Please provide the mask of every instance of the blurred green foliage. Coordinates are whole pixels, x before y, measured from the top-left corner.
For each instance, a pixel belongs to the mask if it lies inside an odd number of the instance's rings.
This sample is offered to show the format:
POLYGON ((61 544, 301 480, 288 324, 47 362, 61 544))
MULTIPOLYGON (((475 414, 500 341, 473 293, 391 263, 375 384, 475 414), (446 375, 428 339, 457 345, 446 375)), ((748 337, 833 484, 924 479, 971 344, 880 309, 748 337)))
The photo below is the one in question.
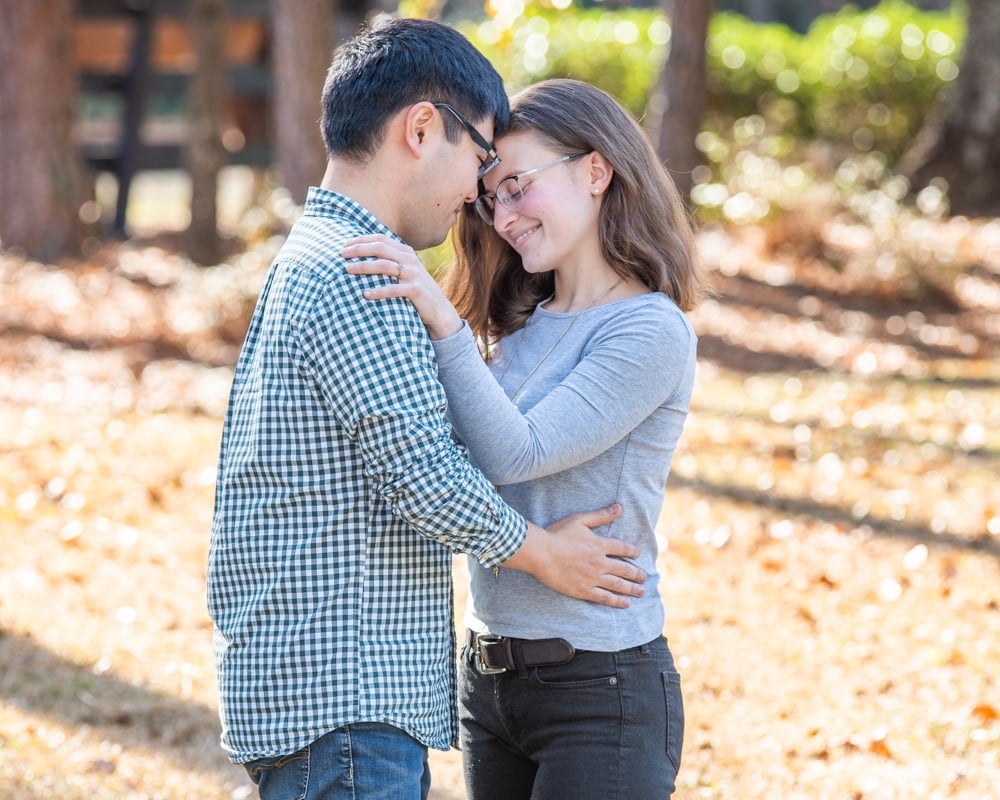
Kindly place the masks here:
MULTIPOLYGON (((734 13, 718 13, 712 18, 707 45, 709 94, 706 128, 727 140, 736 121, 752 115, 763 119, 769 131, 789 138, 784 147, 792 148, 796 140, 817 138, 846 144, 859 151, 879 150, 892 162, 900 155, 932 111, 941 89, 957 76, 960 49, 965 35, 963 10, 958 3, 948 12, 922 11, 901 0, 885 0, 869 11, 849 7, 819 18, 804 36, 780 24, 758 24, 734 13)), ((458 25, 503 73, 511 92, 544 78, 566 76, 592 82, 617 97, 640 119, 670 43, 670 26, 658 9, 583 9, 508 1, 488 4, 492 17, 480 23, 466 22, 458 25)))
POLYGON ((959 48, 964 38, 964 16, 956 9, 949 12, 922 12, 900 0, 886 0, 866 13, 849 8, 819 18, 803 37, 780 25, 759 25, 733 14, 721 14, 714 19, 709 40, 710 126, 718 130, 735 119, 759 113, 771 128, 799 138, 819 138, 851 144, 859 151, 878 150, 894 161, 904 150, 934 108, 941 89, 958 75, 959 48))
POLYGON ((509 21, 501 14, 479 24, 468 23, 459 27, 493 63, 504 77, 509 93, 549 77, 571 77, 594 83, 617 98, 639 117, 643 112, 649 92, 663 63, 670 34, 669 24, 662 14, 650 9, 624 8, 617 10, 567 8, 562 10, 531 2, 525 6, 521 15, 509 21))

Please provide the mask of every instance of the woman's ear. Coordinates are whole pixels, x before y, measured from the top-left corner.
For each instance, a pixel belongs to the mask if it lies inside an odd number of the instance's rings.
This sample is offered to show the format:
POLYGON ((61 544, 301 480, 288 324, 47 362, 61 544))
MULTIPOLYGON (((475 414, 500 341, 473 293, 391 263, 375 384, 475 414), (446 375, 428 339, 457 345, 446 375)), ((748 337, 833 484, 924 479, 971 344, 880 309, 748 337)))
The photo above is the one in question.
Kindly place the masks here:
POLYGON ((613 168, 607 160, 601 153, 594 151, 587 157, 589 188, 592 195, 597 196, 602 195, 609 185, 614 173, 613 168))

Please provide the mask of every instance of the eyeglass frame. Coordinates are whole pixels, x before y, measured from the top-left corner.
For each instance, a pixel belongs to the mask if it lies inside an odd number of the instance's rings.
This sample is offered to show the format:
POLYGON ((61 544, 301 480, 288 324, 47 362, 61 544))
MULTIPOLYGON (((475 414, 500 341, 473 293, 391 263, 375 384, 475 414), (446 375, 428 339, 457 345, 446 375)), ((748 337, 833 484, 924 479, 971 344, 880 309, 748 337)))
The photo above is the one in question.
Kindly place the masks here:
POLYGON ((481 221, 488 225, 493 226, 495 222, 495 203, 498 202, 510 211, 518 211, 508 203, 518 196, 523 201, 525 187, 521 187, 521 179, 538 173, 553 166, 588 155, 590 151, 568 154, 539 166, 505 178, 498 183, 496 192, 492 194, 482 192, 476 199, 474 204, 477 213, 481 221), (512 180, 516 188, 516 192, 509 193, 509 198, 507 202, 498 196, 501 186, 512 180), (494 203, 493 207, 486 205, 488 200, 494 203))
POLYGON ((460 112, 448 103, 440 102, 431 103, 435 108, 448 110, 457 120, 469 135, 475 145, 485 152, 488 160, 481 163, 477 175, 480 180, 502 162, 493 143, 488 141, 460 112))

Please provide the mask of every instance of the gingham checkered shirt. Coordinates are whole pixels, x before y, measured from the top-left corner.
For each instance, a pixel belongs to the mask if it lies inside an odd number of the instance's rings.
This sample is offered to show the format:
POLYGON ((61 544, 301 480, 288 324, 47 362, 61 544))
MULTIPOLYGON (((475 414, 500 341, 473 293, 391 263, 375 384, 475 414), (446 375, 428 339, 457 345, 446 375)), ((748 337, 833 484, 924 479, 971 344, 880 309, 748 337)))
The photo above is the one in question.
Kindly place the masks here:
POLYGON ((371 302, 362 298, 362 290, 388 278, 348 276, 340 250, 348 238, 366 233, 393 234, 367 211, 345 197, 313 187, 304 209, 266 278, 237 366, 223 430, 208 571, 208 603, 213 622, 223 747, 235 763, 295 752, 336 727, 361 721, 391 723, 427 745, 444 749, 456 741, 454 626, 450 551, 467 552, 489 567, 507 560, 523 542, 527 524, 498 495, 452 440, 432 345, 411 304, 402 300, 371 302))

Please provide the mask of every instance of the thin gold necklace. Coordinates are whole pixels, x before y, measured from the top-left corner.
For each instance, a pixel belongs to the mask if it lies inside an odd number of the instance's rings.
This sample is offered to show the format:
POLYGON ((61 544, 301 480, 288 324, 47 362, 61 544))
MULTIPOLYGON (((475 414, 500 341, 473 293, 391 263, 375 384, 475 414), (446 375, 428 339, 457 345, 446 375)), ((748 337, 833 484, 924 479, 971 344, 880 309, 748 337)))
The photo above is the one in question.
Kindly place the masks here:
MULTIPOLYGON (((624 278, 619 278, 616 282, 597 296, 575 314, 566 327, 522 380, 510 396, 511 402, 516 402, 517 397, 525 385, 565 337, 582 314, 607 296, 623 282, 624 278)), ((502 382, 510 366, 513 362, 525 337, 527 326, 527 322, 521 330, 521 334, 497 382, 502 382)), ((540 304, 547 302, 552 299, 552 295, 540 304)))

